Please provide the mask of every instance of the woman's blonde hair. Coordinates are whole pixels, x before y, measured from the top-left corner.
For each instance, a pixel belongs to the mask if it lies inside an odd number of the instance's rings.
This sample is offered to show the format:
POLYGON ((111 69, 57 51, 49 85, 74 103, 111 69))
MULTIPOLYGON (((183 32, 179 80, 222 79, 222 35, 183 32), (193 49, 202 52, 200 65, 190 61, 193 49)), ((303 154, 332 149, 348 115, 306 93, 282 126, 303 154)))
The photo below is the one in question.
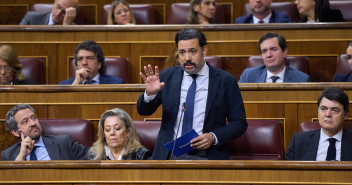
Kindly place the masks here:
POLYGON ((114 19, 114 11, 117 5, 121 3, 127 6, 129 11, 130 11, 131 18, 131 22, 129 23, 134 24, 136 24, 136 21, 133 13, 128 3, 124 0, 114 0, 111 5, 108 13, 108 19, 107 21, 108 25, 112 25, 117 24, 115 20, 114 19))
POLYGON ((115 109, 111 109, 104 112, 101 117, 98 126, 98 138, 97 140, 90 149, 88 153, 88 156, 92 156, 91 158, 94 160, 102 160, 106 159, 106 155, 104 147, 108 145, 107 144, 105 137, 104 130, 104 125, 106 118, 112 116, 116 116, 122 121, 123 121, 126 128, 126 132, 129 133, 129 137, 127 137, 126 144, 124 152, 121 156, 127 156, 127 155, 136 151, 143 146, 140 144, 132 118, 130 117, 128 113, 123 110, 119 108, 113 108, 115 109))
POLYGON ((178 65, 179 65, 179 61, 178 60, 179 56, 178 52, 178 48, 174 48, 170 53, 165 63, 164 68, 164 69, 178 65))
POLYGON ((21 81, 25 79, 25 75, 22 74, 22 64, 21 64, 15 51, 10 45, 1 45, 0 48, 0 58, 6 62, 8 66, 12 67, 12 68, 14 71, 12 82, 16 82, 21 81))

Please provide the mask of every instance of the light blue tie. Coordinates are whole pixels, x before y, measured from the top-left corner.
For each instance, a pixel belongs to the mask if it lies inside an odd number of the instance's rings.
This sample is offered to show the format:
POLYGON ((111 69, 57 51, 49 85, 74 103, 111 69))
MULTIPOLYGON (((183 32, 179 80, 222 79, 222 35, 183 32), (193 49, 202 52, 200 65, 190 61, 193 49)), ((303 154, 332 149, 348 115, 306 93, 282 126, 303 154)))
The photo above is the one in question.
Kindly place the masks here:
POLYGON ((192 129, 193 121, 194 106, 196 87, 196 80, 197 76, 198 75, 194 74, 192 75, 193 81, 188 90, 186 100, 185 111, 183 121, 182 131, 182 135, 186 134, 186 133, 192 129))

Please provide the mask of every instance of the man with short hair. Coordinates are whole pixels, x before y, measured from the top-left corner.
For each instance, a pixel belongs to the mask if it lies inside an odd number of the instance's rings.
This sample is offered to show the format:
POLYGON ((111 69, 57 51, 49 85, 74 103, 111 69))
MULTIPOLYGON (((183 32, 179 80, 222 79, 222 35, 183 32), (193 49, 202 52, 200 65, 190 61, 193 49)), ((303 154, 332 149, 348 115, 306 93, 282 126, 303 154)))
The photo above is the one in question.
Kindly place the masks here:
POLYGON ((236 18, 235 23, 237 24, 250 23, 254 24, 267 23, 284 23, 291 22, 291 20, 289 16, 285 13, 277 11, 272 10, 271 8, 272 0, 249 0, 249 4, 252 11, 252 14, 250 14, 236 18))
POLYGON ((152 159, 157 160, 162 160, 169 159, 171 154, 164 145, 187 132, 193 129, 200 135, 190 141, 193 150, 175 159, 192 160, 222 160, 229 159, 229 143, 236 138, 240 137, 247 129, 246 117, 242 97, 236 80, 232 75, 225 71, 217 69, 208 64, 204 59, 207 52, 207 41, 205 35, 199 30, 190 28, 186 28, 175 34, 175 42, 178 50, 180 66, 171 67, 164 70, 159 74, 159 69, 155 65, 155 73, 150 65, 144 67, 145 75, 141 71, 140 76, 144 81, 146 86, 146 90, 139 98, 137 102, 137 110, 140 115, 152 115, 162 103, 162 121, 161 126, 153 153, 152 159))
POLYGON ((286 40, 283 36, 273 33, 267 33, 263 35, 259 41, 258 48, 262 55, 264 65, 248 68, 244 70, 240 77, 239 83, 279 83, 306 82, 310 82, 310 77, 306 74, 300 71, 287 66, 285 64, 288 50, 286 40))
POLYGON ((343 129, 344 120, 348 118, 349 114, 349 97, 340 89, 332 87, 323 90, 318 100, 318 119, 321 129, 311 131, 296 133, 292 138, 289 146, 285 155, 285 158, 289 160, 295 160, 328 161, 332 160, 343 161, 352 161, 352 131, 347 129, 343 129))
POLYGON ((51 12, 45 12, 47 13, 39 12, 27 12, 25 16, 20 23, 20 25, 70 25, 74 24, 74 20, 76 19, 77 9, 79 6, 79 0, 55 0, 53 7, 51 12))
POLYGON ((1 152, 1 160, 15 161, 32 160, 86 160, 87 158, 88 147, 84 146, 73 140, 70 136, 66 135, 50 136, 42 136, 42 129, 34 110, 32 107, 26 104, 21 104, 15 106, 7 112, 6 117, 6 124, 9 131, 15 136, 21 138, 21 142, 19 142, 5 150, 1 152))
POLYGON ((74 85, 85 84, 123 84, 123 79, 113 76, 104 74, 104 62, 105 60, 102 49, 95 41, 88 40, 82 43, 81 43, 76 47, 74 56, 75 64, 77 69, 75 73, 75 78, 71 78, 60 82, 59 84, 70 84, 74 85))

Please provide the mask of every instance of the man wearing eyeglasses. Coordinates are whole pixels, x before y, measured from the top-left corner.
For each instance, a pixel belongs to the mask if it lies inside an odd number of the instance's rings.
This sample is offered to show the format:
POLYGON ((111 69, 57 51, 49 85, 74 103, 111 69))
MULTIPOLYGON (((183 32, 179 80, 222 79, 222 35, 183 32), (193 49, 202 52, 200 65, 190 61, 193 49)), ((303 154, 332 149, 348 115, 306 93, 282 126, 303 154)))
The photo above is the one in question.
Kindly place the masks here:
POLYGON ((76 17, 77 11, 77 9, 79 5, 79 0, 55 0, 53 7, 51 12, 41 13, 43 12, 27 12, 27 13, 20 23, 20 25, 70 25, 74 24, 74 21, 76 17))

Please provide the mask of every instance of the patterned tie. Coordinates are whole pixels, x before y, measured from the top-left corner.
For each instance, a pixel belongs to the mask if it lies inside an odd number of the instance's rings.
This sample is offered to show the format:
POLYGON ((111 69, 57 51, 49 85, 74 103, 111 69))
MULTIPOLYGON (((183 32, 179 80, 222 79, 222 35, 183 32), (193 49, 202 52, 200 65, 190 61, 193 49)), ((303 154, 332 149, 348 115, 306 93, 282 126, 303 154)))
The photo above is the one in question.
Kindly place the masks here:
POLYGON ((36 156, 35 152, 38 147, 39 146, 34 146, 30 154, 30 160, 37 160, 37 156, 36 156))
POLYGON ((182 131, 182 135, 186 134, 186 133, 192 129, 193 121, 194 106, 196 87, 196 80, 197 76, 198 75, 194 74, 190 76, 193 78, 193 81, 188 90, 186 100, 185 111, 183 121, 182 131))
POLYGON ((93 84, 97 81, 93 80, 87 80, 83 83, 86 84, 93 84))
POLYGON ((272 83, 276 83, 277 79, 281 78, 277 76, 271 76, 270 78, 272 79, 272 83))
POLYGON ((327 153, 326 161, 329 161, 336 160, 336 146, 335 148, 336 139, 334 138, 330 138, 328 139, 330 144, 329 145, 327 153))

